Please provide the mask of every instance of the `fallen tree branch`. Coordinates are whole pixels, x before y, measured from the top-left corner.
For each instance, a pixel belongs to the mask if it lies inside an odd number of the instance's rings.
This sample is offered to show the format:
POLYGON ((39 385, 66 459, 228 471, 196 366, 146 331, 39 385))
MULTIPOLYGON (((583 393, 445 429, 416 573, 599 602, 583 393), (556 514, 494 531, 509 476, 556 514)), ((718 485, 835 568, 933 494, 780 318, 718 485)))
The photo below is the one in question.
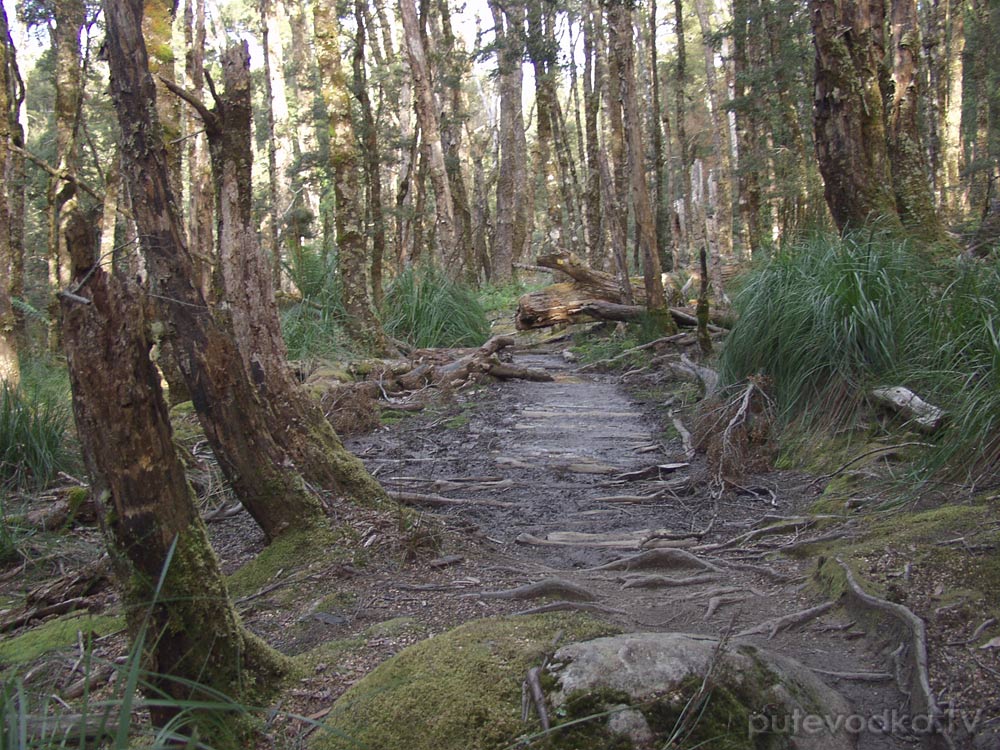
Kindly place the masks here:
POLYGON ((718 580, 718 573, 705 573, 679 578, 675 578, 659 575, 649 575, 629 577, 623 584, 623 588, 671 588, 705 584, 714 582, 718 580))
POLYGON ((626 615, 628 613, 623 610, 617 609, 594 603, 562 600, 548 603, 514 613, 515 616, 522 616, 547 613, 558 611, 577 611, 592 612, 604 614, 626 615))
POLYGON ((918 430, 927 434, 931 434, 937 431, 946 417, 945 413, 942 409, 926 402, 907 388, 899 386, 874 388, 871 392, 871 397, 875 402, 892 410, 905 417, 908 421, 916 426, 918 430))
POLYGON ((515 503, 483 499, 459 498, 448 498, 440 495, 415 493, 394 490, 390 490, 388 494, 394 499, 401 503, 409 505, 432 507, 442 507, 474 505, 493 507, 513 507, 515 503))
POLYGON ((814 486, 820 482, 836 477, 851 466, 869 456, 902 448, 914 446, 929 447, 933 447, 933 444, 919 441, 911 441, 877 448, 865 452, 853 458, 831 473, 819 476, 812 480, 806 487, 808 488, 814 486))

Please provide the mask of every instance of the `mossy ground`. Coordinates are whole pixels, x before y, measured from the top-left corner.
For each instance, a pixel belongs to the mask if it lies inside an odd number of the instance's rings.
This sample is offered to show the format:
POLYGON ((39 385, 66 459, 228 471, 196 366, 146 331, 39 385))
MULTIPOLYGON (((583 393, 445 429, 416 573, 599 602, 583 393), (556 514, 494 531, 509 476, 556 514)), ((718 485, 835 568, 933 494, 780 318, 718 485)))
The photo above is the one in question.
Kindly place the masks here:
POLYGON ((561 643, 607 635, 613 627, 584 616, 559 614, 473 621, 445 634, 421 642, 388 660, 356 685, 336 703, 326 723, 326 732, 316 734, 312 746, 320 750, 364 746, 386 750, 483 750, 508 746, 525 730, 520 718, 521 682, 528 668, 539 665, 558 638, 561 643))
POLYGON ((77 643, 77 634, 81 632, 85 635, 91 633, 97 636, 102 636, 125 628, 124 618, 118 616, 81 614, 71 614, 47 622, 31 629, 18 636, 6 638, 0 644, 0 669, 8 670, 33 661, 48 652, 73 646, 77 643))

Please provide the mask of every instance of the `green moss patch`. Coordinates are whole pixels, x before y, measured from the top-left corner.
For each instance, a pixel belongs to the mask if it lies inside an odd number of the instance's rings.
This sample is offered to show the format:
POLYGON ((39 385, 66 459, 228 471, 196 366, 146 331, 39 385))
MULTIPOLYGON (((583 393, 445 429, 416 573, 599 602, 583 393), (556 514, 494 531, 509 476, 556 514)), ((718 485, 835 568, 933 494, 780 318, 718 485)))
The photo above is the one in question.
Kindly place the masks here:
POLYGON ((335 562, 349 557, 349 547, 345 542, 346 531, 339 531, 326 528, 289 532, 273 542, 255 558, 228 577, 228 588, 234 597, 245 596, 256 592, 271 582, 280 574, 287 576, 297 570, 303 569, 318 562, 335 562))
POLYGON ((563 642, 593 638, 613 633, 614 627, 580 615, 557 614, 540 616, 503 618, 475 621, 410 647, 377 668, 337 701, 326 723, 326 731, 315 735, 312 746, 320 750, 367 747, 383 750, 484 750, 507 746, 525 731, 520 718, 521 682, 528 668, 540 665, 545 654, 551 650, 558 635, 563 642))
POLYGON ((125 627, 123 618, 119 616, 80 614, 71 614, 44 623, 18 636, 5 639, 0 645, 0 667, 14 667, 31 662, 46 653, 58 649, 70 647, 76 645, 78 632, 93 633, 100 636, 120 630, 125 627))

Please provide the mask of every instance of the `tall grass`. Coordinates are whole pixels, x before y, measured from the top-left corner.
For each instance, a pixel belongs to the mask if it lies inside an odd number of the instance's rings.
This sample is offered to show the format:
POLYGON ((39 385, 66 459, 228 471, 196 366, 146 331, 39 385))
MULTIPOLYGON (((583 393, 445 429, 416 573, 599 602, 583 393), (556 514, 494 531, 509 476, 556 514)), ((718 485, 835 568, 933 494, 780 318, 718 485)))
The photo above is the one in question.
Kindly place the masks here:
POLYGON ((340 281, 333 255, 326 257, 315 251, 307 249, 292 258, 285 268, 303 298, 282 312, 282 330, 290 359, 306 359, 311 357, 334 358, 346 349, 346 338, 343 332, 343 324, 346 314, 343 308, 340 281))
POLYGON ((480 346, 489 335, 489 325, 483 308, 472 289, 450 278, 442 271, 432 266, 424 266, 417 269, 406 269, 395 278, 387 290, 381 314, 383 326, 388 334, 419 348, 473 346, 480 346))
POLYGON ((41 397, 38 393, 3 385, 0 389, 0 481, 5 489, 36 489, 47 484, 61 471, 70 469, 75 461, 67 442, 67 429, 72 423, 68 402, 54 402, 41 397))
POLYGON ((934 439, 937 447, 927 455, 925 469, 973 479, 1000 474, 1000 385, 997 373, 1000 357, 1000 273, 996 266, 964 261, 933 266, 903 242, 879 235, 854 235, 843 238, 817 235, 787 250, 751 272, 733 301, 739 318, 728 339, 719 364, 724 383, 733 383, 756 373, 768 377, 783 421, 817 429, 850 426, 867 404, 866 395, 874 385, 905 385, 948 411, 949 421, 934 439))

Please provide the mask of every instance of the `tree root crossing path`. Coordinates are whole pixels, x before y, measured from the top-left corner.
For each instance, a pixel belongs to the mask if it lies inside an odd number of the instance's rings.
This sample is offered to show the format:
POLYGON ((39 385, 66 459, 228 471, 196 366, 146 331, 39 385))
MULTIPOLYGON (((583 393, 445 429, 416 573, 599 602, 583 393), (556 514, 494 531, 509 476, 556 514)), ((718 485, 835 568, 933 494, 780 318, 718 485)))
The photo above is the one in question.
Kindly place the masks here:
POLYGON ((462 410, 457 416, 407 418, 353 445, 383 484, 401 500, 437 515, 452 532, 439 559, 419 566, 422 576, 403 573, 385 586, 429 606, 474 606, 461 617, 568 610, 588 611, 629 631, 670 631, 726 637, 757 643, 801 661, 847 698, 867 724, 858 737, 860 748, 912 747, 914 739, 878 731, 879 717, 908 711, 904 657, 911 644, 876 640, 861 627, 861 617, 827 598, 810 578, 816 560, 807 552, 810 539, 829 537, 805 510, 810 501, 803 477, 774 472, 722 493, 713 490, 701 457, 690 458, 667 416, 625 391, 617 376, 581 372, 557 351, 537 348, 516 353, 517 364, 553 373, 554 382, 510 381, 488 387, 488 392, 458 394, 462 410))

